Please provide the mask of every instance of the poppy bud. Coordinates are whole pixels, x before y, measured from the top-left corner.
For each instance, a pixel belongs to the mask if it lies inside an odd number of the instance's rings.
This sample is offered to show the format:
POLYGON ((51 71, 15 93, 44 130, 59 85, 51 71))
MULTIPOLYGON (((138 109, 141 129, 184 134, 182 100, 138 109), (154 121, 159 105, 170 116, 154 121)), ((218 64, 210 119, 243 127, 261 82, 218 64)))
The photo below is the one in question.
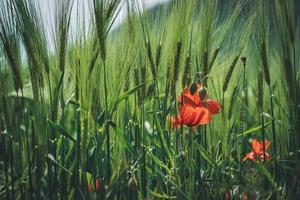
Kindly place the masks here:
POLYGON ((207 94, 207 89, 205 87, 201 87, 199 92, 199 96, 201 100, 204 100, 206 98, 207 94))
POLYGON ((101 180, 97 179, 95 181, 95 190, 97 193, 100 189, 101 183, 100 185, 100 181, 101 180))
POLYGON ((89 183, 88 186, 88 191, 89 193, 93 192, 93 188, 92 184, 89 183))
POLYGON ((189 89, 192 96, 193 95, 194 95, 197 90, 197 85, 194 81, 194 83, 192 83, 189 89))
POLYGON ((242 57, 241 59, 243 63, 246 63, 246 57, 242 57))
POLYGON ((133 190, 136 188, 137 184, 136 179, 133 177, 131 177, 128 183, 128 187, 133 190))

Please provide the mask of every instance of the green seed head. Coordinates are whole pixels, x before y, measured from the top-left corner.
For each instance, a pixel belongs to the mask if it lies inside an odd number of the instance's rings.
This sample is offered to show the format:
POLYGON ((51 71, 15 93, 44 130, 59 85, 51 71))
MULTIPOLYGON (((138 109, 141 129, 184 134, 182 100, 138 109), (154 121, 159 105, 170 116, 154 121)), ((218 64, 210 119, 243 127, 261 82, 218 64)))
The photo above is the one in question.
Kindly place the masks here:
POLYGON ((241 59, 244 64, 246 63, 247 58, 246 57, 242 57, 241 59))

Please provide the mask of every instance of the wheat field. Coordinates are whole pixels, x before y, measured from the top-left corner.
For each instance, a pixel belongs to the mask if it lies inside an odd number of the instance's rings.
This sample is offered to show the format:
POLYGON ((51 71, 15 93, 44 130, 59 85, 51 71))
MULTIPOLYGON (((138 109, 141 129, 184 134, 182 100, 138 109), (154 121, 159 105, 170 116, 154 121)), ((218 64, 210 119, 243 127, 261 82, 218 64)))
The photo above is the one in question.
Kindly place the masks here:
POLYGON ((42 6, 48 1, 24 0, 1 0, 0 7, 0 199, 118 199, 122 200, 187 199, 244 199, 297 199, 300 195, 300 42, 299 0, 171 0, 149 8, 145 6, 145 0, 49 0, 51 9, 42 6), (125 15, 122 23, 117 20, 121 15, 125 15))

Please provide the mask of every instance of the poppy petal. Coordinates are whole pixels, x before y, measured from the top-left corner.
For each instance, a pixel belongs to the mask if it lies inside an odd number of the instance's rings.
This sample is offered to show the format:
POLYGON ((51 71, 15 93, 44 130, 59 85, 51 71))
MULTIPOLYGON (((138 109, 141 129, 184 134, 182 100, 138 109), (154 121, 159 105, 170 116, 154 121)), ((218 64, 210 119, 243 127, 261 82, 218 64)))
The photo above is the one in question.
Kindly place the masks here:
POLYGON ((184 106, 180 106, 178 107, 179 113, 179 117, 182 123, 183 123, 189 120, 190 116, 189 118, 190 114, 189 116, 189 110, 187 110, 189 106, 183 105, 184 106))
POLYGON ((173 128, 176 128, 180 126, 181 124, 181 120, 180 113, 176 118, 171 116, 167 116, 167 120, 171 122, 173 128))
POLYGON ((181 106, 179 108, 181 123, 187 126, 195 126, 199 125, 208 124, 212 119, 210 112, 205 108, 203 107, 193 107, 185 105, 181 106))
MULTIPOLYGON (((265 141, 265 151, 266 149, 266 152, 269 147, 271 143, 270 141, 266 140, 265 141)), ((263 141, 259 142, 261 147, 261 151, 263 151, 263 142, 261 142, 263 141)))
POLYGON ((181 123, 187 126, 194 126, 193 122, 195 119, 194 120, 196 113, 194 108, 190 106, 185 105, 180 107, 179 106, 180 117, 181 119, 181 123))
POLYGON ((249 152, 251 153, 247 153, 245 157, 242 158, 242 161, 246 161, 248 159, 254 161, 256 160, 254 152, 249 152))
POLYGON ((196 121, 193 123, 198 124, 202 125, 207 124, 212 120, 212 116, 208 109, 207 109, 203 107, 197 107, 196 110, 197 115, 196 117, 196 121))
POLYGON ((199 106, 203 106, 203 105, 200 99, 199 94, 198 94, 201 87, 201 85, 199 84, 197 84, 197 89, 195 93, 195 94, 192 95, 190 92, 189 88, 185 88, 182 93, 182 94, 177 97, 178 102, 180 102, 186 105, 194 107, 199 106))
POLYGON ((260 154, 258 153, 262 152, 262 147, 261 143, 254 139, 253 139, 251 143, 252 145, 253 152, 256 154, 260 154))
POLYGON ((272 143, 269 141, 265 140, 265 150, 266 152, 269 147, 269 145, 272 143))
POLYGON ((210 113, 212 114, 216 114, 220 112, 221 108, 221 107, 220 103, 214 100, 207 100, 207 107, 210 113))
MULTIPOLYGON (((267 160, 271 159, 271 157, 269 153, 265 152, 265 159, 267 160)), ((261 162, 262 161, 264 161, 264 156, 263 151, 260 155, 261 162)))

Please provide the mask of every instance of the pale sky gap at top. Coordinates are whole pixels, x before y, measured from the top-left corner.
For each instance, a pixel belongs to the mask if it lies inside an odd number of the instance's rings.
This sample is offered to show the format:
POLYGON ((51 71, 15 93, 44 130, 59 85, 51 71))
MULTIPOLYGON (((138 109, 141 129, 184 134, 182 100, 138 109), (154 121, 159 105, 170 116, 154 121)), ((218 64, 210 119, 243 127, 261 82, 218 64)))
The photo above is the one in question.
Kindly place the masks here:
MULTIPOLYGON (((92 3, 92 0, 74 0, 73 9, 72 9, 70 29, 70 34, 76 33, 81 27, 77 27, 77 24, 85 24, 85 29, 91 25, 90 23, 92 14, 92 11, 90 11, 90 3, 92 3)), ((55 2, 59 1, 61 0, 38 0, 38 4, 41 11, 41 16, 43 20, 44 25, 47 32, 47 39, 51 38, 51 31, 54 19, 55 7, 55 2)), ((148 9, 160 4, 161 4, 166 2, 170 0, 130 0, 132 1, 142 9, 140 10, 148 9)), ((122 8, 120 10, 119 14, 114 23, 113 28, 118 27, 123 22, 127 15, 126 4, 126 0, 124 0, 122 8)), ((49 42, 51 48, 53 48, 53 37, 49 42)))

